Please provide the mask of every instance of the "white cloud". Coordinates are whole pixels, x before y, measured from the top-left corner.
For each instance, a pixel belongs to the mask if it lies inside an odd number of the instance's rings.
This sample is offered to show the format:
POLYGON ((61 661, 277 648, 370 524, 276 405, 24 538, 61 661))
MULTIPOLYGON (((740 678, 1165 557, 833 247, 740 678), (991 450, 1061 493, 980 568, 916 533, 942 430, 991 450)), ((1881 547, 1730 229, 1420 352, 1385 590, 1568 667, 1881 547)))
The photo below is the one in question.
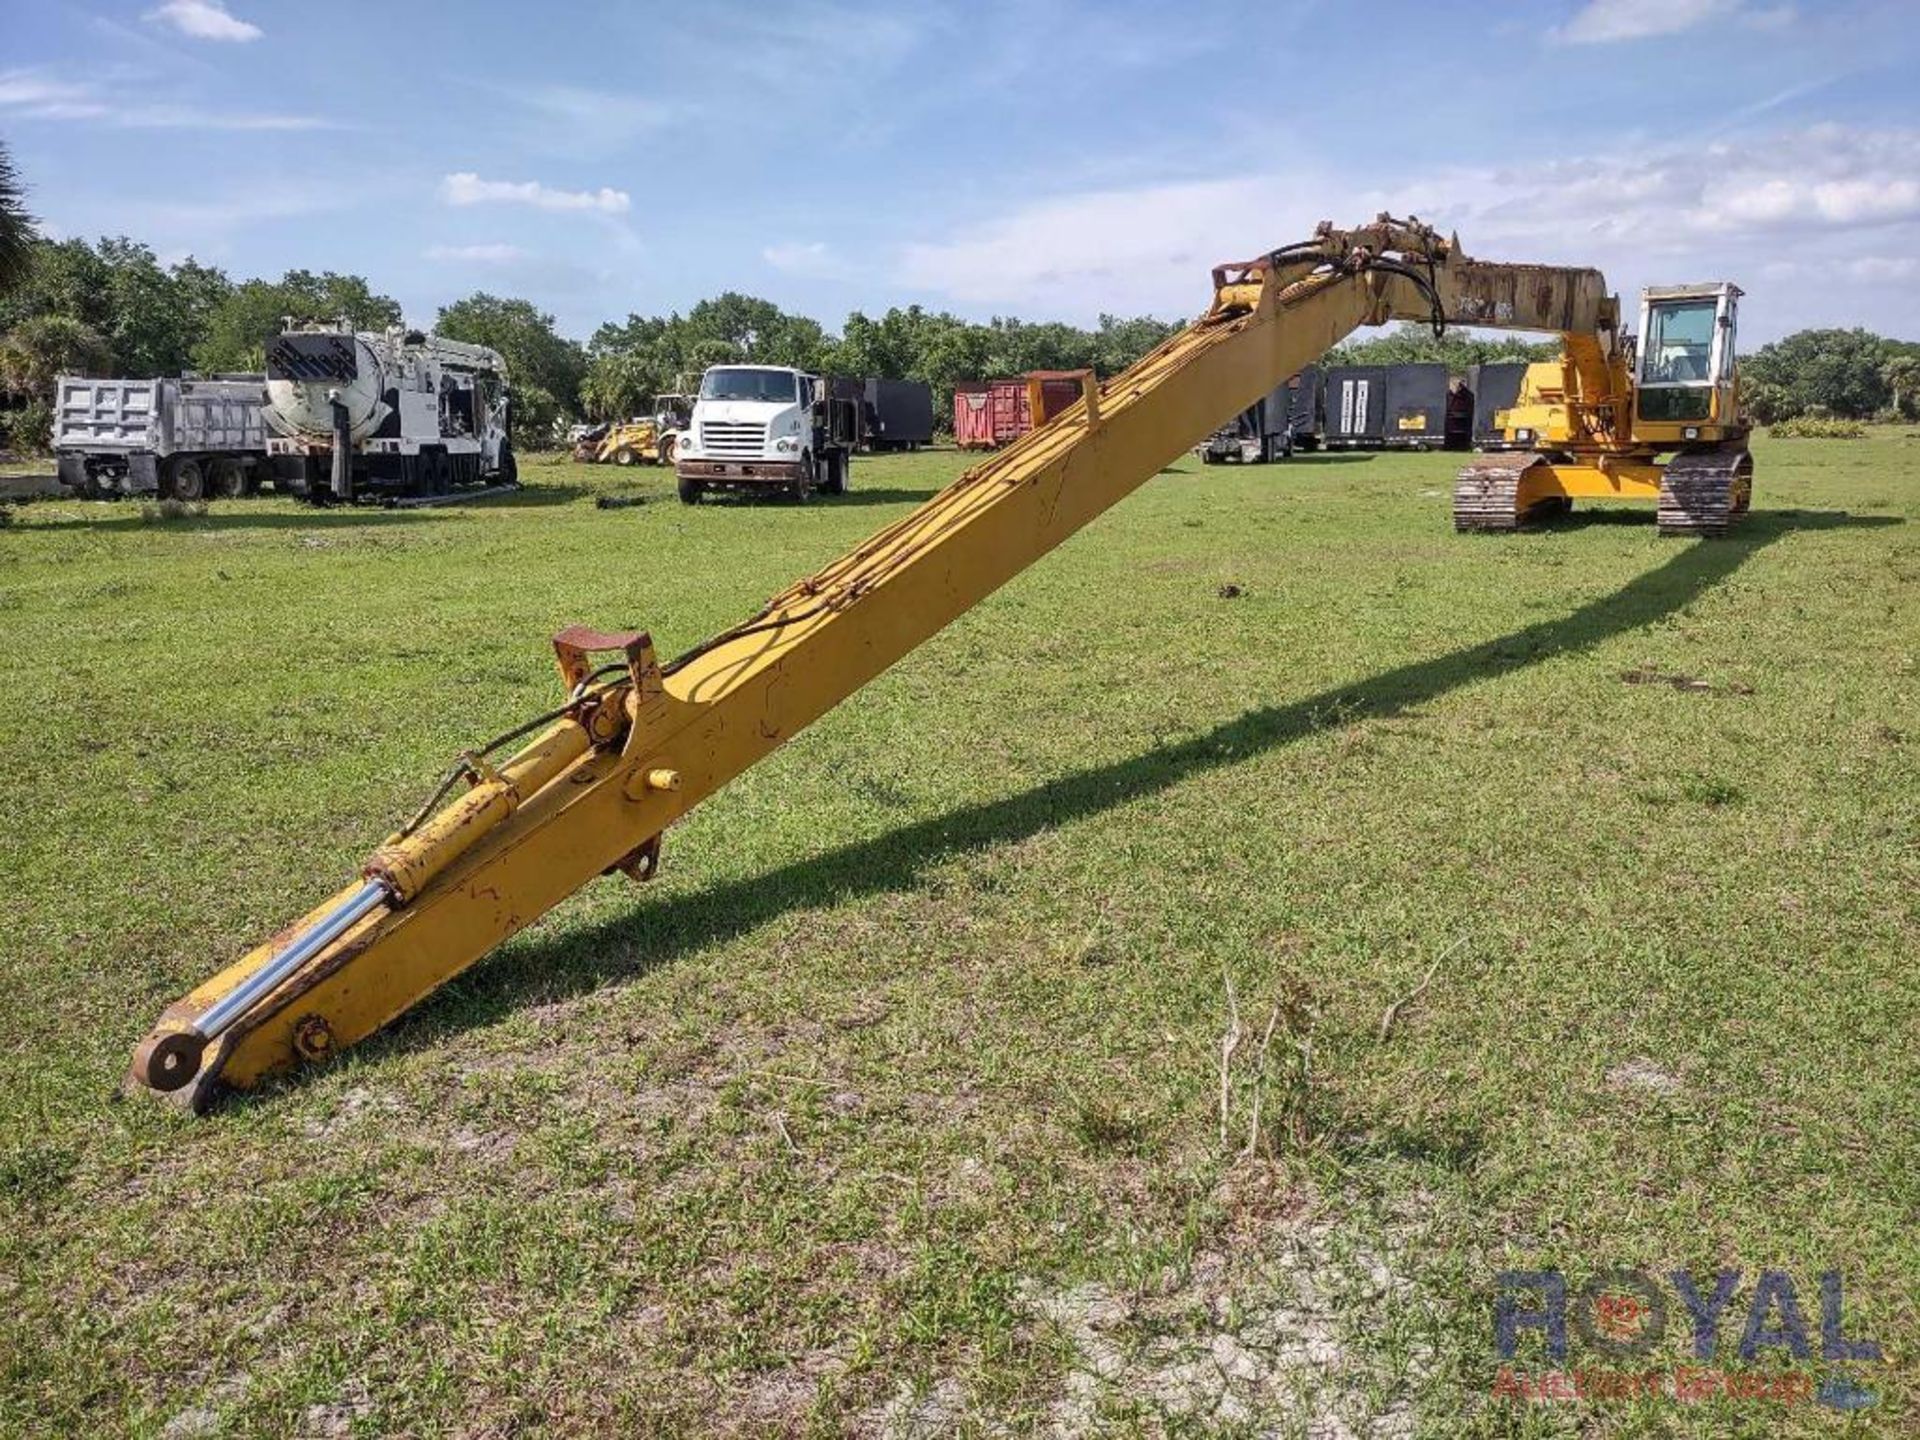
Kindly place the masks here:
POLYGON ((526 258, 526 252, 519 247, 509 243, 477 243, 462 245, 435 244, 423 252, 426 259, 447 262, 467 262, 483 264, 506 264, 526 258))
POLYGON ((146 14, 148 21, 165 24, 192 38, 223 42, 249 42, 261 38, 263 31, 256 25, 233 16, 220 0, 167 0, 158 7, 146 14))
MULTIPOLYGON (((1742 282, 1785 279, 1782 264, 1804 265, 1804 276, 1900 278, 1883 257, 1920 252, 1920 129, 1873 130, 1829 124, 1701 145, 1682 141, 1521 165, 1380 173, 1378 188, 1360 187, 1335 170, 1242 175, 1232 179, 1056 195, 900 251, 895 276, 901 286, 974 308, 1088 318, 1101 312, 1191 314, 1206 303, 1208 267, 1307 236, 1320 218, 1348 225, 1383 210, 1418 215, 1460 235, 1469 253, 1488 259, 1599 266, 1627 297, 1644 284, 1727 278, 1742 282)), ((1818 311, 1823 291, 1809 285, 1769 301, 1762 314, 1818 311)))
POLYGON ((789 242, 767 246, 762 251, 762 257, 768 265, 783 272, 805 276, 820 276, 839 273, 841 267, 831 248, 823 242, 789 242))
POLYGON ((607 187, 589 191, 571 191, 550 187, 535 181, 517 182, 486 180, 471 171, 445 175, 440 188, 441 198, 448 204, 462 206, 490 203, 524 204, 547 210, 620 214, 631 209, 631 198, 627 192, 607 187))
POLYGON ((1565 24, 1548 32, 1551 39, 1566 44, 1599 44, 1677 34, 1709 22, 1738 18, 1746 24, 1774 30, 1791 22, 1795 12, 1789 4, 1756 9, 1743 0, 1588 0, 1565 24))
POLYGON ((187 129, 241 131, 300 131, 344 128, 319 116, 283 113, 220 111, 193 105, 128 98, 127 86, 63 80, 42 71, 18 69, 0 73, 0 114, 22 118, 64 121, 89 121, 125 129, 187 129))
POLYGON ((1920 259, 1910 255, 1894 257, 1874 255, 1859 257, 1848 263, 1847 272, 1855 280, 1871 283, 1909 280, 1920 274, 1920 259))

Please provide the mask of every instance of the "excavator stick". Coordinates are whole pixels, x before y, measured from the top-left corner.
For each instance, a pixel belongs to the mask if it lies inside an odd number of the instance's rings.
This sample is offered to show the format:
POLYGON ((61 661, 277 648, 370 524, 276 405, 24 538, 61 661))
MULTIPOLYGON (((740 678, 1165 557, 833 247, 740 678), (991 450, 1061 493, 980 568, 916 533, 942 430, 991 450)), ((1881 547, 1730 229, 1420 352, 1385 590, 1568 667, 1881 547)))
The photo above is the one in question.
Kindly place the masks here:
POLYGON ((356 878, 300 920, 172 1004, 136 1051, 128 1081, 200 1111, 225 1087, 249 1089, 275 1073, 328 1058, 378 1030, 596 877, 618 871, 643 880, 657 869, 663 834, 690 809, 858 689, 1359 326, 1401 318, 1543 328, 1600 323, 1608 299, 1595 272, 1478 265, 1426 226, 1384 218, 1352 232, 1321 226, 1312 239, 1214 272, 1214 301, 1200 319, 1104 386, 1085 376, 1081 399, 822 570, 777 595, 754 617, 662 665, 645 633, 564 632, 553 641, 565 698, 557 708, 462 756, 420 813, 373 851, 356 878))

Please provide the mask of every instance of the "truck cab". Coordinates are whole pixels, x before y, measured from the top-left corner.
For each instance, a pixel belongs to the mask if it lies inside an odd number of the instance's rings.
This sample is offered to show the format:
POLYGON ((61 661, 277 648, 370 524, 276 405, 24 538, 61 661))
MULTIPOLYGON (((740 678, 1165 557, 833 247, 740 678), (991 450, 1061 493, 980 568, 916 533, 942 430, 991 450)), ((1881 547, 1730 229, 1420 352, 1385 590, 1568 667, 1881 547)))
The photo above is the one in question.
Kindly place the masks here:
POLYGON ((858 406, 849 400, 834 398, 825 379, 790 367, 734 364, 711 367, 704 373, 687 425, 675 448, 674 460, 680 498, 695 504, 709 488, 787 492, 803 502, 816 490, 833 495, 846 491, 852 450, 858 439, 858 406))

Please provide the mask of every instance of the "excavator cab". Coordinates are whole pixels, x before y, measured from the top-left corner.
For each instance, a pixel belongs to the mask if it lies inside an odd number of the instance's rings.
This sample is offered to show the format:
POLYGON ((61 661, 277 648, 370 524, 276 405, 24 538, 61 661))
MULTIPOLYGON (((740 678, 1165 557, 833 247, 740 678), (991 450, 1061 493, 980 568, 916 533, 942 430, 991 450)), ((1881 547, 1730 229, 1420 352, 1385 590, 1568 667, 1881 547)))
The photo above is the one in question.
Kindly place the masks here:
POLYGON ((1684 442, 1718 439, 1735 424, 1736 318, 1740 288, 1724 283, 1652 288, 1643 291, 1637 355, 1635 433, 1639 439, 1684 442))

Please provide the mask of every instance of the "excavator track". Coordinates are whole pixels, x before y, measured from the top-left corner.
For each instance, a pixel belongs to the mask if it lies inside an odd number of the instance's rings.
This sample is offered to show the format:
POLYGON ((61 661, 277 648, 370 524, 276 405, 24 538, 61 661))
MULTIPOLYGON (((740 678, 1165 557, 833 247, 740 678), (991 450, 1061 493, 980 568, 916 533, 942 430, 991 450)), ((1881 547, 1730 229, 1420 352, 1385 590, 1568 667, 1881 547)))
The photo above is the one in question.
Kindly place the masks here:
POLYGON ((1742 445, 1681 452, 1670 459, 1664 468, 1658 497, 1657 528, 1662 536, 1722 536, 1750 507, 1753 457, 1742 445))
POLYGON ((1480 454, 1458 474, 1453 501, 1453 519, 1456 532, 1512 531, 1528 520, 1519 507, 1522 475, 1532 466, 1545 463, 1543 456, 1533 452, 1507 452, 1480 454))

